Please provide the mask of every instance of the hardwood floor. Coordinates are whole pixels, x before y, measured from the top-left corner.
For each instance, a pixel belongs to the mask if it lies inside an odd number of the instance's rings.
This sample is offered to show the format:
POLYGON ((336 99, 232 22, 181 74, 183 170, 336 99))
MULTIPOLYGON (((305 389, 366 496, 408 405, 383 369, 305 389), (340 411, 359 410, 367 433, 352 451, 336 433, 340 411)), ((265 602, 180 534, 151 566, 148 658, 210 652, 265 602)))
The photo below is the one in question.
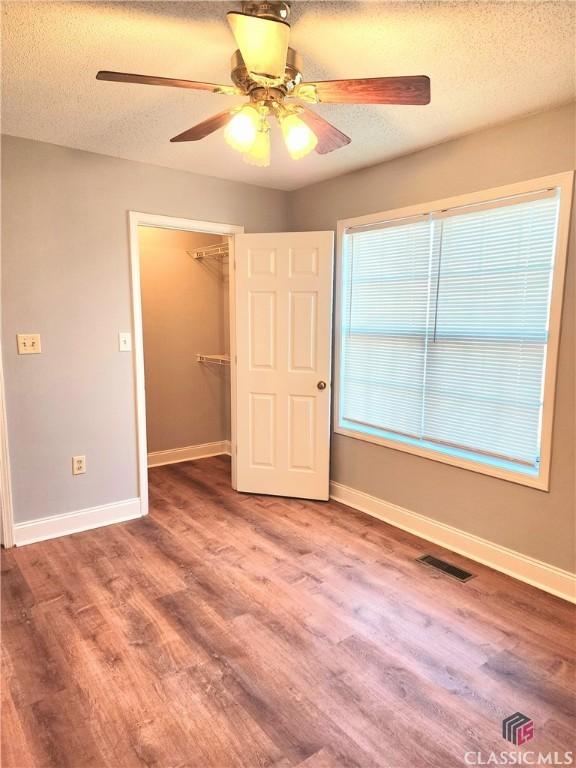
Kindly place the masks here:
POLYGON ((150 470, 151 513, 147 518, 3 552, 3 605, 2 765, 6 768, 68 767, 249 768, 271 767, 444 768, 466 765, 465 752, 515 751, 501 736, 501 719, 520 710, 535 721, 535 739, 520 749, 540 752, 574 750, 575 607, 337 503, 312 502, 236 494, 230 487, 228 459, 218 457, 150 470), (414 561, 428 551, 475 572, 478 577, 462 585, 414 561))

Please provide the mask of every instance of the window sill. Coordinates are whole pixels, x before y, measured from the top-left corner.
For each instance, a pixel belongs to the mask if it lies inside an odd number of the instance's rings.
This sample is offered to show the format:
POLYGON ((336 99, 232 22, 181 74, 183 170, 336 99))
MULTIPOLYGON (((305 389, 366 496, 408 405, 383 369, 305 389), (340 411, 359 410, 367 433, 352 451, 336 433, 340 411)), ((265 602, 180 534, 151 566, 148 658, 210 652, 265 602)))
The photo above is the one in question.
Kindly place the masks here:
POLYGON ((336 425, 333 430, 337 434, 382 446, 460 468, 490 476, 499 479, 544 491, 549 491, 549 485, 547 473, 542 466, 538 475, 526 473, 473 460, 417 445, 383 437, 336 425))

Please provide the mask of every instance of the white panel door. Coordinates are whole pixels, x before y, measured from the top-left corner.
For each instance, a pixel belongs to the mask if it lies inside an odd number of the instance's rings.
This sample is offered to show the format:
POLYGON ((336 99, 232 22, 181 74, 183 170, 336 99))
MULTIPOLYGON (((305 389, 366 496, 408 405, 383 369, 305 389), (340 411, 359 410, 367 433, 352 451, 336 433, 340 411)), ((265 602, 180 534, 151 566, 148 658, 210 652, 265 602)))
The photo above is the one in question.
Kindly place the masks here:
POLYGON ((301 233, 245 234, 235 235, 235 290, 233 311, 235 316, 236 359, 233 380, 236 416, 234 434, 236 446, 233 486, 239 491, 326 500, 329 496, 329 472, 332 287, 333 279, 333 232, 305 232, 301 233))

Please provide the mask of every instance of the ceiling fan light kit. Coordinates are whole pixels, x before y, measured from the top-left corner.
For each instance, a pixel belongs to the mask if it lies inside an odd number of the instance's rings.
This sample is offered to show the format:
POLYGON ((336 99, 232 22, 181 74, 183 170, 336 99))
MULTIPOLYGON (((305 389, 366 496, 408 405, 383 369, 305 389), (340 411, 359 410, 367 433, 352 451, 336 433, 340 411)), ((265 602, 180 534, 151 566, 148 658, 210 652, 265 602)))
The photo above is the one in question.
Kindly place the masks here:
POLYGON ((225 129, 224 134, 225 139, 232 148, 243 153, 245 162, 254 165, 264 167, 270 165, 270 130, 267 119, 267 113, 256 104, 246 104, 232 111, 232 116, 225 129))
POLYGON ((233 86, 127 73, 100 71, 96 76, 99 80, 169 86, 207 91, 223 95, 243 95, 249 98, 248 103, 214 115, 171 139, 172 142, 197 141, 223 127, 225 140, 233 148, 242 153, 246 162, 262 167, 270 165, 270 118, 275 118, 279 123, 286 147, 291 157, 296 160, 304 157, 314 150, 319 154, 326 154, 350 143, 351 139, 306 105, 319 103, 424 105, 430 103, 430 81, 427 76, 383 77, 311 82, 303 82, 299 57, 296 51, 289 47, 290 25, 286 22, 291 8, 287 2, 254 2, 243 2, 241 12, 231 11, 226 15, 238 47, 232 57, 231 77, 233 86))

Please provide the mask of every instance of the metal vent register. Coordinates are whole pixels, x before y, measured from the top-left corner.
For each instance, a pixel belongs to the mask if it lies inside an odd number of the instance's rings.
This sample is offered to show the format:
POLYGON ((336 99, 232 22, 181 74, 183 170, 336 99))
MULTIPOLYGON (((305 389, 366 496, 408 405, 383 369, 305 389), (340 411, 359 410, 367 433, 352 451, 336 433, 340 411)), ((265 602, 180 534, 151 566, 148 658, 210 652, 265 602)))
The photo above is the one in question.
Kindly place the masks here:
POLYGON ((465 582, 475 577, 475 575, 471 573, 438 558, 429 555, 425 555, 416 559, 417 561, 442 572, 451 577, 461 582, 465 582))

